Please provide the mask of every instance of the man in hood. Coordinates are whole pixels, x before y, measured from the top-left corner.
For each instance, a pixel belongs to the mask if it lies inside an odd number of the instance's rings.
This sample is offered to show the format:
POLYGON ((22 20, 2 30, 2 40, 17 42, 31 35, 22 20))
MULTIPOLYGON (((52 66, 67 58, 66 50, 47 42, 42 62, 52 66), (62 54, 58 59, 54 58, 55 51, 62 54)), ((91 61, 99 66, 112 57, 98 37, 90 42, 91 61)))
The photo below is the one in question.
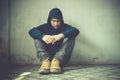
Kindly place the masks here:
POLYGON ((69 61, 72 53, 73 47, 74 49, 75 39, 78 34, 79 34, 79 30, 76 28, 64 23, 63 16, 61 10, 57 8, 53 8, 50 12, 48 16, 47 23, 41 25, 33 28, 29 31, 30 36, 34 39, 34 42, 37 53, 37 55, 41 62, 41 66, 39 70, 39 73, 43 74, 54 73, 61 73, 61 67, 65 66, 69 61))

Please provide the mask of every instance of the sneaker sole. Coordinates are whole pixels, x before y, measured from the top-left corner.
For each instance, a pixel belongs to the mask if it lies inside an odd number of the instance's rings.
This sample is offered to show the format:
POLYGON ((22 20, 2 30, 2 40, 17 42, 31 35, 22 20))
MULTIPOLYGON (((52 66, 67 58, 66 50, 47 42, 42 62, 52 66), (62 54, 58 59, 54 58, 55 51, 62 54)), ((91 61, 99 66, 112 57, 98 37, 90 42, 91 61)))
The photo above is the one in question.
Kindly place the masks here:
POLYGON ((37 71, 41 74, 49 74, 51 72, 48 70, 44 70, 46 71, 37 71))
POLYGON ((60 74, 61 72, 61 70, 57 69, 50 69, 50 73, 56 74, 60 74))

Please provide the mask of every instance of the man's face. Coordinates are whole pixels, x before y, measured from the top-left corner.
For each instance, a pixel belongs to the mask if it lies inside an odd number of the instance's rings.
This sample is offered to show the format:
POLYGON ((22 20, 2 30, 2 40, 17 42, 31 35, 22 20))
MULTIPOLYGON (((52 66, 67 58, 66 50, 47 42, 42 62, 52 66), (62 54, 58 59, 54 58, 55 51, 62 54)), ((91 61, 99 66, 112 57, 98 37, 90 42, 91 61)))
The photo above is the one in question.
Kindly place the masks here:
POLYGON ((59 19, 53 18, 51 20, 51 24, 53 28, 58 29, 60 27, 61 21, 59 19))

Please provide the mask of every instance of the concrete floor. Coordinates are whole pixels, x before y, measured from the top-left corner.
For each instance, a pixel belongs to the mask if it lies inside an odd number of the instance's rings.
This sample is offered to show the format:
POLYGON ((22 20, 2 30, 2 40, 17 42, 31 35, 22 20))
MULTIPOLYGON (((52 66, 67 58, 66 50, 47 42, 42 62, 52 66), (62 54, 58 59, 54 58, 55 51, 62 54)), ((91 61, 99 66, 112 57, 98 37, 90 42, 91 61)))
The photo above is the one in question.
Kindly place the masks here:
POLYGON ((32 66, 28 65, 30 66, 15 66, 11 67, 8 69, 5 70, 7 71, 2 71, 1 77, 0 77, 1 79, 0 80, 120 80, 120 65, 83 65, 77 66, 79 65, 73 66, 68 66, 63 68, 63 73, 61 74, 56 74, 40 75, 38 72, 39 66, 37 65, 32 66))

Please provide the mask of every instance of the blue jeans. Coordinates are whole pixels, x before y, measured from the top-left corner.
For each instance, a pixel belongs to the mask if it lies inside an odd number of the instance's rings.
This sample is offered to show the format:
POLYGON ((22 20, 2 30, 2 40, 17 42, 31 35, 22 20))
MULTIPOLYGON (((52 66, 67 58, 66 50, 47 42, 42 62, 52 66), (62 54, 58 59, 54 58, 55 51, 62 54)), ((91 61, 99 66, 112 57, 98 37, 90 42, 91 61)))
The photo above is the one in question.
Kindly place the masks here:
POLYGON ((47 58, 49 58, 51 61, 53 57, 54 58, 61 60, 60 61, 60 65, 62 66, 66 66, 66 65, 69 61, 71 57, 72 52, 74 47, 75 42, 75 38, 64 38, 63 41, 62 45, 59 50, 53 53, 54 52, 51 52, 47 51, 47 47, 46 49, 47 44, 45 44, 42 40, 34 39, 34 42, 37 53, 37 56, 40 60, 41 61, 47 58))

